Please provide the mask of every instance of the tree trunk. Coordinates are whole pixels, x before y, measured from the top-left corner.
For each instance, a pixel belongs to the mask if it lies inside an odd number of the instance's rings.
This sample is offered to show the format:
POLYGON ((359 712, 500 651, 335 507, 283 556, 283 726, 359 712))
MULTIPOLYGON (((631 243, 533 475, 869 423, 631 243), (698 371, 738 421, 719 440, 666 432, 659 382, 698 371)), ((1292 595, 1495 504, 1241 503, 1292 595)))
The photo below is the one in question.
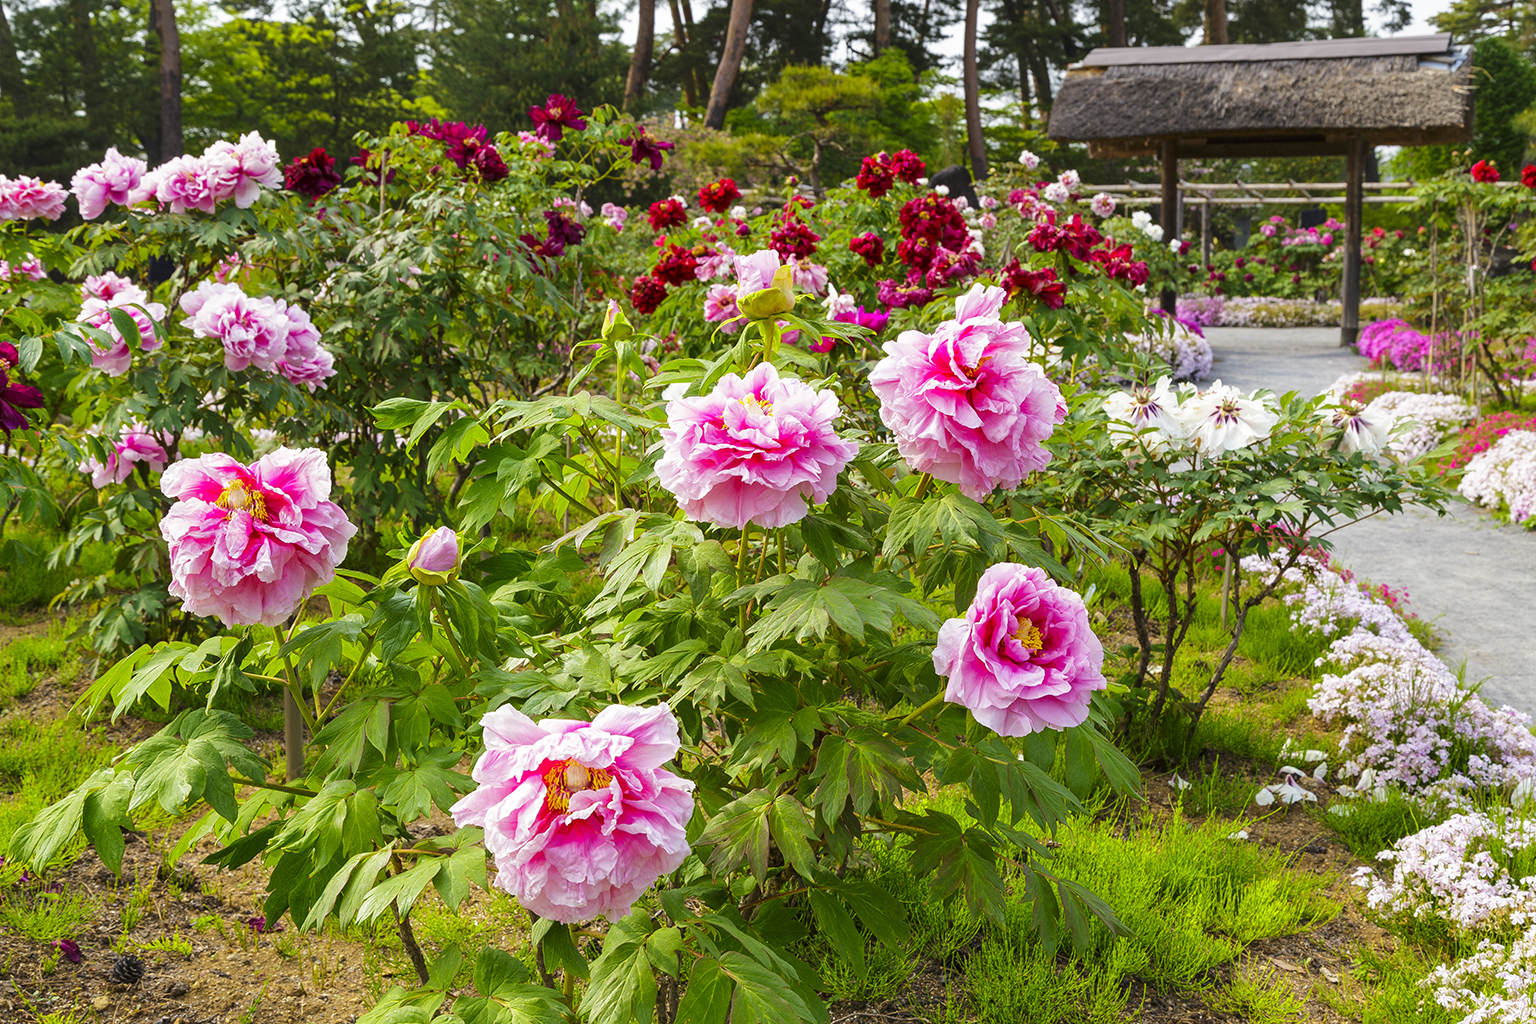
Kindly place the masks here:
POLYGON ((1052 88, 1048 65, 1037 49, 1031 46, 1029 56, 1035 87, 1037 104, 1043 116, 1048 116, 1053 100, 1052 88))
MULTIPOLYGON (((668 0, 673 24, 674 46, 681 58, 684 53, 691 34, 685 31, 683 18, 680 13, 678 0, 668 0)), ((683 76, 683 84, 685 103, 691 108, 696 108, 699 104, 700 90, 696 86, 695 69, 688 68, 683 76)))
POLYGON ((706 127, 718 130, 724 127, 725 115, 730 95, 743 58, 747 33, 750 24, 753 0, 732 0, 728 27, 705 118, 706 127))
POLYGON ((162 160, 181 155, 183 150, 181 95, 182 67, 179 37, 173 0, 151 0, 156 10, 156 26, 160 41, 160 146, 162 160))
POLYGON ((971 159, 971 173, 974 180, 984 179, 987 175, 987 159, 981 121, 977 43, 979 12, 979 0, 967 0, 963 60, 964 87, 968 146, 971 159))
POLYGON ((1124 0, 1108 0, 1107 8, 1108 20, 1107 31, 1109 47, 1127 47, 1127 40, 1125 26, 1125 9, 1124 0))
POLYGON ((94 144, 99 143, 105 135, 105 97, 102 83, 98 50, 94 36, 89 0, 70 0, 70 15, 87 123, 94 144))
POLYGON ((1015 52, 1021 105, 1021 124, 1028 129, 1032 123, 1031 98, 1031 91, 1029 83, 1029 71, 1024 50, 1020 49, 1015 52))
POLYGON ((891 0, 874 0, 874 54, 878 57, 890 44, 891 0))
MULTIPOLYGON (((692 85, 692 95, 699 97, 703 96, 708 90, 708 84, 700 67, 695 62, 690 69, 688 78, 692 85)), ((691 4, 691 0, 681 0, 681 8, 684 25, 686 29, 686 42, 693 43, 697 37, 691 4)), ((692 104, 697 106, 697 100, 692 104)))
POLYGON ((1206 29, 1204 42, 1209 45, 1228 45, 1227 17, 1226 4, 1225 0, 1205 0, 1206 8, 1206 29))
POLYGON ((624 104, 626 109, 640 99, 648 82, 651 71, 654 41, 655 0, 639 0, 638 23, 636 37, 626 85, 624 104))
POLYGON ((0 96, 10 101, 13 112, 18 119, 26 119, 30 114, 30 96, 20 61, 3 7, 0 5, 0 96))

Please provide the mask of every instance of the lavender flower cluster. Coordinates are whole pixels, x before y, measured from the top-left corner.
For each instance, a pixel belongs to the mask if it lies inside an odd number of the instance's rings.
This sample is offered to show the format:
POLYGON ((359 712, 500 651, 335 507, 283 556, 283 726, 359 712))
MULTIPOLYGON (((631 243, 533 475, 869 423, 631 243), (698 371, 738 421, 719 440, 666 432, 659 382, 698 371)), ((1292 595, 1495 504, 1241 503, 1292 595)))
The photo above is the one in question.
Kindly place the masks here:
POLYGON ((1213 354, 1210 344, 1199 332, 1197 321, 1187 321, 1196 326, 1193 330, 1177 317, 1163 329, 1154 330, 1130 339, 1135 350, 1148 353, 1167 362, 1172 379, 1176 381, 1203 381, 1209 374, 1213 364, 1213 354))
POLYGON ((1392 850, 1383 851, 1377 858, 1394 864, 1391 880, 1368 878, 1370 868, 1359 869, 1360 882, 1369 882, 1368 903, 1374 910, 1391 915, 1404 915, 1422 919, 1438 916, 1465 930, 1488 930, 1510 925, 1521 927, 1536 924, 1536 876, 1517 877, 1511 870, 1520 852, 1536 846, 1536 820, 1506 809, 1491 814, 1476 812, 1459 814, 1399 841, 1392 850))

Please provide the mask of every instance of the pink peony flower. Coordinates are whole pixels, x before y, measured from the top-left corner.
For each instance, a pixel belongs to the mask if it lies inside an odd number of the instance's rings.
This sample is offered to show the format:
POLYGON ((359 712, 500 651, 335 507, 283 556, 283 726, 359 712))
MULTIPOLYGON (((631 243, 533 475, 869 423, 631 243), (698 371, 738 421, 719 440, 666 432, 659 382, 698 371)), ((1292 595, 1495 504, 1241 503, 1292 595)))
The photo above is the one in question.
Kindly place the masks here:
POLYGON ((741 322, 732 322, 741 315, 737 305, 737 291, 733 286, 725 284, 717 284, 711 286, 705 296, 703 308, 704 318, 711 322, 724 322, 722 329, 728 333, 734 333, 741 328, 741 322))
POLYGON ((828 269, 807 259, 796 259, 791 261, 794 285, 797 289, 818 296, 825 295, 828 283, 828 269))
POLYGON ((79 471, 90 474, 93 486, 99 490, 112 483, 122 483, 132 474, 136 463, 144 463, 150 472, 161 472, 170 460, 163 442, 170 439, 160 437, 140 422, 123 428, 113 454, 104 466, 94 458, 88 458, 77 465, 79 471))
POLYGON ((162 343, 155 330, 154 321, 163 321, 167 310, 162 303, 148 301, 148 296, 142 288, 117 278, 110 286, 111 296, 105 299, 89 296, 84 299, 77 320, 100 329, 111 339, 105 349, 97 339, 87 338, 93 350, 93 365, 109 376, 120 376, 128 371, 132 357, 128 341, 121 334, 111 317, 110 309, 119 308, 134 321, 139 333, 137 340, 140 349, 147 352, 157 350, 162 343))
POLYGON ((411 576, 421 583, 439 585, 446 583, 455 577, 460 555, 460 546, 457 534, 451 527, 444 526, 422 537, 409 550, 406 560, 411 576))
POLYGON ((194 209, 213 214, 217 200, 234 195, 239 176, 239 168, 229 160, 184 155, 173 158, 144 176, 134 198, 153 198, 168 206, 172 213, 184 213, 194 209))
POLYGON ((265 371, 276 372, 278 362, 284 359, 288 349, 288 337, 293 324, 285 310, 268 297, 248 297, 238 285, 205 282, 181 298, 181 308, 190 315, 183 322, 197 338, 217 338, 223 345, 225 367, 232 371, 242 371, 253 365, 265 371))
POLYGON ((288 331, 285 350, 281 358, 274 360, 274 370, 295 386, 305 386, 312 393, 318 388, 326 387, 325 380, 335 375, 334 359, 331 353, 319 344, 321 335, 306 312, 279 299, 275 304, 276 311, 288 319, 288 331))
POLYGON ((797 380, 781 380, 772 364, 760 363, 745 378, 728 373, 708 396, 675 399, 667 405, 668 427, 662 430, 664 455, 655 468, 659 483, 675 496, 689 518, 738 529, 753 521, 763 527, 776 527, 799 521, 808 512, 807 499, 821 504, 836 487, 837 477, 843 466, 857 454, 858 445, 840 440, 832 429, 840 409, 833 391, 817 391, 797 380))
POLYGON ((217 191, 216 200, 234 199, 237 207, 243 209, 249 208, 259 195, 261 185, 276 188, 283 185, 283 173, 278 152, 274 143, 262 139, 257 131, 243 134, 235 144, 225 140, 214 141, 205 151, 203 159, 209 166, 219 168, 211 177, 217 191))
POLYGON ((113 147, 108 149, 101 162, 80 169, 72 177, 72 190, 77 200, 82 218, 92 220, 100 216, 109 204, 130 205, 146 171, 146 163, 142 160, 123 156, 113 147))
POLYGON ((998 488, 1013 489, 1027 474, 1045 467, 1051 456, 1041 445, 1064 419, 1067 410, 1057 387, 1029 357, 1031 338, 1023 324, 998 320, 997 315, 1008 296, 1002 288, 977 285, 956 301, 956 318, 940 324, 932 335, 910 330, 883 346, 886 356, 872 370, 869 383, 881 401, 880 419, 895 433, 899 451, 914 469, 959 485, 962 493, 981 501, 998 488))
POLYGON ((356 530, 340 507, 330 501, 331 473, 323 450, 279 448, 248 467, 219 452, 175 463, 163 471, 162 492, 177 500, 160 523, 161 534, 169 544, 171 580, 168 592, 182 600, 184 611, 217 617, 228 626, 240 624, 278 625, 300 608, 316 587, 331 581, 356 530))
POLYGON ((69 191, 59 184, 27 176, 21 176, 13 180, 0 175, 0 220, 24 220, 40 218, 56 221, 64 212, 69 191))
POLYGON ((627 208, 606 201, 602 206, 600 211, 602 216, 610 227, 617 233, 621 233, 624 229, 629 214, 627 208))
POLYGON ((471 773, 480 786, 450 809, 456 824, 483 826, 485 846, 497 865, 496 883, 533 913, 567 924, 603 916, 614 922, 628 914, 633 903, 663 875, 678 869, 690 852, 685 830, 694 810, 693 785, 661 767, 680 750, 677 722, 666 703, 650 709, 610 705, 589 722, 558 719, 534 720, 508 706, 483 716, 485 750, 471 773))
POLYGON ((933 656, 935 671, 949 678, 944 699, 967 707, 979 723, 1004 736, 1020 736, 1047 729, 1063 729, 1081 724, 1087 717, 1091 692, 1107 687, 1102 673, 1103 647, 1091 628, 1082 597, 1054 583, 1042 569, 1012 563, 992 565, 979 580, 976 595, 964 618, 948 619, 940 629, 933 656))

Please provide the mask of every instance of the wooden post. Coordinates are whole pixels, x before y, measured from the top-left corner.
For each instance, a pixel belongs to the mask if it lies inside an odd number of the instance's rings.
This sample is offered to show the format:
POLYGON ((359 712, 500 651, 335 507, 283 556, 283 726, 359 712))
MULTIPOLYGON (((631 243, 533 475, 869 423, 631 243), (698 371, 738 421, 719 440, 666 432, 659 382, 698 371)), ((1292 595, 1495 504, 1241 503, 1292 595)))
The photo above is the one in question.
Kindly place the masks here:
POLYGON ((1207 193, 1201 208, 1202 234, 1202 267, 1209 267, 1211 260, 1212 241, 1211 208, 1211 194, 1207 193))
MULTIPOLYGON (((1160 144, 1161 184, 1160 206, 1161 224, 1164 231, 1164 245, 1178 237, 1179 221, 1178 169, 1177 146, 1175 139, 1164 139, 1160 144)), ((1176 312, 1176 292, 1171 288, 1165 288, 1160 295, 1162 310, 1171 315, 1176 312)))
POLYGON ((1363 208, 1362 185, 1365 141, 1360 138, 1349 139, 1346 162, 1345 241, 1343 276, 1341 293, 1342 311, 1340 347, 1353 346, 1359 339, 1359 313, 1363 208))

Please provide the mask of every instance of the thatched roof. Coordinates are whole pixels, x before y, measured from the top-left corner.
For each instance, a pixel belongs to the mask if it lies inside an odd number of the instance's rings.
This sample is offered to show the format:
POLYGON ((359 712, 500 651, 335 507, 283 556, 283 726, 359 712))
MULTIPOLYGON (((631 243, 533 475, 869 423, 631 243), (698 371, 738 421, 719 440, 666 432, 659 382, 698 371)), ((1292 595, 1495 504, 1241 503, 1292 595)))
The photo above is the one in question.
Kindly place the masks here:
POLYGON ((1094 156, 1129 156, 1155 152, 1161 140, 1176 138, 1180 157, 1342 154, 1347 138, 1360 137, 1372 145, 1418 145, 1466 141, 1471 135, 1473 111, 1470 63, 1465 50, 1453 48, 1449 34, 1432 36, 1386 39, 1350 39, 1264 45, 1098 49, 1068 71, 1051 110, 1048 135, 1055 140, 1088 142, 1094 156))

